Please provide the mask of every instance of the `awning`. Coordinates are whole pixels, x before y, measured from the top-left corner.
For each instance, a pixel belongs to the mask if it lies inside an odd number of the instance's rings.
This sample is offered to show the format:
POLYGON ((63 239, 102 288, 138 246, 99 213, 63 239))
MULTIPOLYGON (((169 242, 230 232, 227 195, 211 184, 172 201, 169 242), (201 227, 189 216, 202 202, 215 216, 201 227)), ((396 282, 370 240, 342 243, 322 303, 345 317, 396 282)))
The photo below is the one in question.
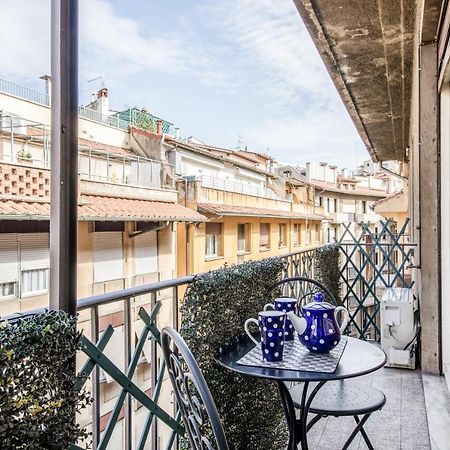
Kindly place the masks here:
POLYGON ((317 214, 304 212, 288 211, 259 208, 240 206, 213 204, 198 204, 197 207, 198 211, 204 214, 223 216, 250 217, 282 218, 294 219, 322 220, 323 217, 317 214))
MULTIPOLYGON (((81 195, 78 208, 79 220, 100 221, 104 220, 119 221, 170 221, 193 222, 202 222, 208 219, 196 211, 181 205, 170 203, 110 197, 86 195, 81 195)), ((46 202, 27 201, 26 199, 0 198, 0 218, 5 219, 28 220, 49 220, 50 216, 50 204, 46 202)))

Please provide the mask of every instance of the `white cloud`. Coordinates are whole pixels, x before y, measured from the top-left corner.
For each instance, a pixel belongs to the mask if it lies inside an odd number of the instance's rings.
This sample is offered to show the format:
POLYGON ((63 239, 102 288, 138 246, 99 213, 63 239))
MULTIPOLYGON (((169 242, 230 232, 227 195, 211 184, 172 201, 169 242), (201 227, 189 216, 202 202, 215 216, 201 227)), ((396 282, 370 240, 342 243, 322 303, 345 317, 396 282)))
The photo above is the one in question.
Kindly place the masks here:
POLYGON ((308 161, 326 161, 342 167, 352 167, 364 160, 369 158, 361 141, 357 135, 353 125, 343 114, 339 115, 334 109, 330 111, 316 111, 304 116, 288 116, 275 118, 262 124, 256 124, 247 128, 244 139, 251 148, 271 149, 271 155, 282 161, 288 161, 294 164, 303 164, 308 161))
POLYGON ((28 1, 25 6, 23 1, 5 0, 0 0, 0 40, 1 44, 0 76, 19 78, 28 80, 50 72, 50 0, 28 1))
POLYGON ((212 25, 221 31, 222 35, 240 51, 240 65, 248 72, 257 72, 253 77, 266 94, 281 98, 285 101, 290 101, 305 95, 316 95, 316 101, 327 101, 335 96, 332 90, 331 82, 318 53, 313 44, 308 33, 301 20, 292 0, 229 0, 218 2, 212 2, 208 9, 212 17, 212 25))

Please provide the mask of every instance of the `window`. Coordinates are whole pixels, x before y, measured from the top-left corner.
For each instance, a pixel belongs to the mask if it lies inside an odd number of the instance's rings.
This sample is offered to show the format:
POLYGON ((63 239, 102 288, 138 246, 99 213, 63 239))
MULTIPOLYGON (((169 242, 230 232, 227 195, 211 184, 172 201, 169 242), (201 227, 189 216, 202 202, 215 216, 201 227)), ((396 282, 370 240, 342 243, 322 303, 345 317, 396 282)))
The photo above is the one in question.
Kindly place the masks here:
POLYGON ((311 242, 311 237, 310 224, 308 224, 306 225, 305 238, 306 244, 310 244, 311 242))
POLYGON ((326 212, 330 212, 330 198, 327 198, 327 208, 326 212))
POLYGON ((157 231, 151 231, 136 235, 133 239, 134 246, 135 275, 144 275, 158 272, 157 249, 157 231))
POLYGON ((19 254, 18 249, 18 235, 14 233, 6 233, 0 235, 0 297, 17 296, 16 287, 18 280, 19 254))
POLYGON ((364 215, 367 211, 367 205, 366 201, 362 201, 362 213, 364 213, 364 215))
POLYGON ((320 242, 320 229, 319 224, 316 224, 315 227, 315 239, 316 243, 319 242, 320 242))
POLYGON ((20 289, 21 295, 34 295, 44 293, 48 291, 49 272, 49 233, 30 233, 20 235, 20 251, 21 259, 20 263, 21 271, 21 285, 20 289))
POLYGON ((270 249, 270 223, 261 223, 260 226, 260 250, 266 250, 270 249))
POLYGON ((221 251, 222 227, 222 223, 206 223, 205 242, 205 257, 216 257, 221 256, 221 251))
POLYGON ((329 228, 327 228, 327 241, 325 242, 329 243, 331 240, 331 229, 329 228))
POLYGON ((21 293, 27 295, 42 293, 46 293, 48 289, 49 269, 47 268, 43 269, 23 270, 21 276, 21 293))
POLYGON ((321 205, 323 204, 322 197, 319 197, 319 206, 323 206, 321 205))
POLYGON ((123 255, 122 232, 114 232, 96 232, 93 234, 94 260, 94 283, 116 280, 124 278, 123 263, 124 259, 123 255))
POLYGON ((0 283, 0 297, 3 297, 16 296, 16 283, 14 282, 7 282, 5 283, 0 283))
POLYGON ((295 224, 294 225, 294 245, 299 246, 297 245, 301 245, 301 224, 297 223, 295 224))
POLYGON ((334 199, 334 212, 338 212, 338 199, 334 199))
POLYGON ((278 231, 279 243, 279 247, 286 247, 287 245, 287 225, 284 223, 278 225, 278 231))
POLYGON ((45 232, 41 233, 4 233, 0 234, 0 298, 29 296, 46 293, 49 287, 49 234, 45 232))
POLYGON ((247 253, 245 252, 250 252, 250 224, 238 224, 237 235, 237 248, 238 254, 247 253))

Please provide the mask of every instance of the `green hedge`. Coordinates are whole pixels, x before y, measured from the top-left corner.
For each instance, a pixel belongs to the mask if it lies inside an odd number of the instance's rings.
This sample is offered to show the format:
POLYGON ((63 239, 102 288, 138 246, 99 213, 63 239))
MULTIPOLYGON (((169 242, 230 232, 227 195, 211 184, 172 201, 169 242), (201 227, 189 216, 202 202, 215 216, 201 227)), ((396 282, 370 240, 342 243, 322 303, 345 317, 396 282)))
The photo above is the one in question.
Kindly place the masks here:
POLYGON ((285 447, 287 436, 283 409, 276 384, 269 381, 243 376, 221 367, 213 360, 216 349, 235 336, 244 335, 244 323, 247 318, 256 316, 264 305, 263 295, 268 287, 280 279, 283 264, 280 258, 270 258, 261 261, 249 262, 216 270, 200 276, 191 285, 185 295, 182 310, 182 320, 181 333, 197 359, 210 388, 223 422, 230 448, 239 450, 276 449, 285 447))
POLYGON ((338 244, 329 244, 331 245, 326 245, 315 250, 314 262, 315 266, 315 276, 317 280, 325 285, 331 292, 339 305, 342 301, 341 296, 340 273, 340 250, 338 244))
POLYGON ((60 311, 50 311, 11 323, 5 322, 0 323, 0 448, 20 450, 25 449, 67 449, 69 444, 80 438, 87 438, 87 433, 74 422, 75 413, 90 402, 89 396, 84 392, 75 392, 74 387, 76 377, 73 365, 78 343, 79 335, 76 330, 76 319, 60 311))

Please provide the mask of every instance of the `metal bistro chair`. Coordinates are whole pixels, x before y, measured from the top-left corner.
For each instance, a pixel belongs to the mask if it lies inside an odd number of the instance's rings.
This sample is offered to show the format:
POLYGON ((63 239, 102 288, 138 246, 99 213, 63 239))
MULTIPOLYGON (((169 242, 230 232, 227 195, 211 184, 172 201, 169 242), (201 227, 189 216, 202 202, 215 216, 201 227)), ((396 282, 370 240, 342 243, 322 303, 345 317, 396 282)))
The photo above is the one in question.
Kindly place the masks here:
POLYGON ((194 357, 183 339, 173 328, 165 327, 161 332, 161 341, 164 358, 167 365, 169 376, 176 398, 179 409, 186 429, 186 433, 192 449, 197 450, 229 450, 224 431, 214 401, 201 371, 194 357))
MULTIPOLYGON (((360 432, 369 449, 373 450, 373 446, 364 428, 365 424, 373 412, 381 410, 387 401, 383 392, 368 385, 358 384, 348 380, 328 381, 318 392, 313 399, 308 412, 316 415, 309 422, 307 426, 307 432, 322 418, 330 416, 338 417, 353 416, 356 424, 354 429, 343 446, 343 450, 347 449, 356 436, 360 432)), ((297 298, 299 307, 318 291, 323 293, 326 300, 337 306, 337 302, 329 289, 318 281, 304 277, 290 277, 273 284, 265 293, 265 303, 271 302, 274 293, 289 297, 297 298)), ((301 408, 303 392, 303 382, 290 387, 289 391, 295 408, 301 408)), ((312 391, 316 385, 312 383, 308 388, 308 392, 312 391)))

